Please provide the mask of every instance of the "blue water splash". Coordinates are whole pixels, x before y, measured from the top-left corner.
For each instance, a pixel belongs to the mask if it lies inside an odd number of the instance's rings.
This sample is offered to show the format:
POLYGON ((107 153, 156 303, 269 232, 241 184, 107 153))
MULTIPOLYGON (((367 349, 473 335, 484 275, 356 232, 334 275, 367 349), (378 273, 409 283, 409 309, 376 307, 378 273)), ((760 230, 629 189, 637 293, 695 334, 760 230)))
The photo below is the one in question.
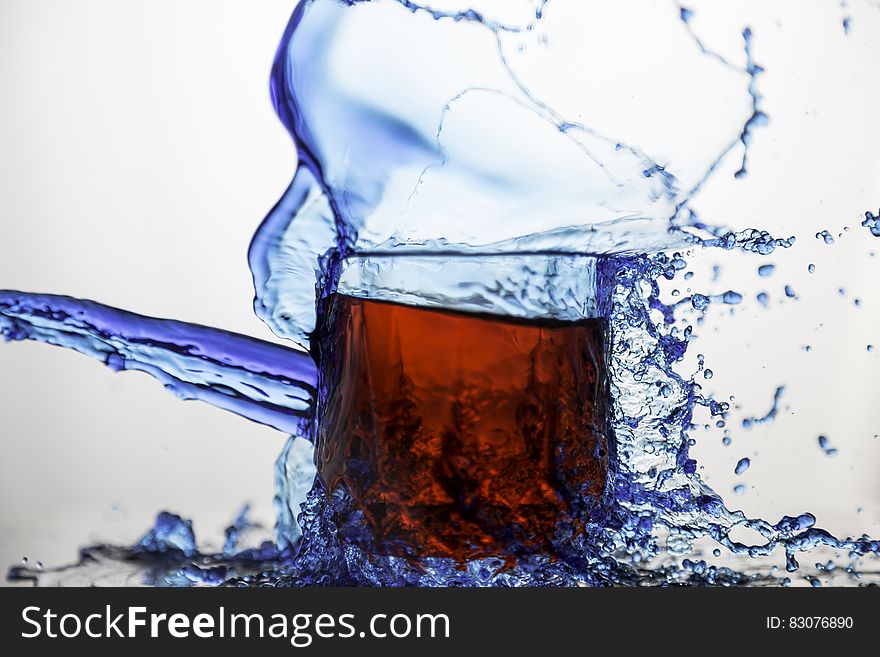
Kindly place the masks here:
POLYGON ((167 389, 182 399, 196 399, 286 432, 300 432, 303 420, 310 416, 317 376, 315 367, 308 355, 300 351, 225 331, 176 321, 150 318, 91 302, 62 296, 5 291, 0 290, 0 334, 7 341, 32 340, 69 348, 100 361, 113 371, 140 371, 153 376, 167 389))
POLYGON ((795 235, 787 238, 778 238, 765 231, 754 229, 747 229, 736 232, 722 232, 706 227, 710 232, 717 233, 714 238, 703 239, 696 241, 700 246, 730 250, 736 249, 762 255, 770 255, 778 248, 790 248, 796 243, 795 235))
POLYGON ((833 236, 828 230, 823 230, 815 234, 816 239, 820 239, 824 241, 824 243, 830 245, 835 243, 835 240, 833 236))
POLYGON ((748 154, 754 128, 764 126, 769 123, 769 117, 760 107, 762 97, 757 89, 757 76, 765 70, 754 62, 752 54, 752 32, 750 28, 746 28, 742 34, 747 63, 746 64, 746 71, 750 77, 749 88, 749 93, 752 99, 752 115, 746 123, 740 136, 743 147, 743 154, 741 166, 734 175, 738 178, 746 177, 748 171, 748 154))
POLYGON ((764 416, 758 417, 747 417, 742 420, 742 428, 749 429, 755 426, 765 424, 773 421, 776 417, 779 411, 779 404, 782 396, 785 390, 785 386, 778 386, 774 393, 772 405, 770 409, 764 416))
POLYGON ((237 555, 241 550, 241 544, 243 536, 248 530, 254 529, 260 527, 249 519, 250 505, 245 505, 241 510, 231 525, 226 528, 222 552, 227 557, 237 555))
POLYGON ((880 237, 880 209, 876 215, 869 211, 865 211, 865 219, 861 223, 861 225, 867 228, 874 237, 880 237))
POLYGON ((818 443, 821 450, 828 456, 833 456, 837 455, 838 451, 837 449, 830 446, 830 442, 828 438, 821 434, 818 438, 818 443))
POLYGON ((723 293, 714 295, 705 295, 697 293, 686 299, 683 299, 675 305, 688 303, 695 309, 701 311, 707 310, 711 303, 721 303, 727 305, 739 305, 743 300, 743 295, 733 290, 729 290, 723 293))
MULTIPOLYGON (((880 543, 866 537, 839 539, 818 528, 811 513, 784 517, 776 524, 728 509, 720 495, 702 480, 691 452, 695 412, 706 412, 723 424, 731 404, 704 395, 694 373, 679 372, 693 334, 686 312, 709 313, 713 304, 739 305, 740 292, 696 293, 672 306, 662 303, 659 282, 685 275, 685 257, 664 252, 685 245, 766 255, 795 243, 755 228, 734 232, 698 218, 688 204, 730 150, 742 144, 744 156, 736 177, 744 177, 753 129, 767 123, 756 81, 763 69, 753 61, 751 29, 742 32, 747 67, 735 67, 711 50, 691 30, 692 11, 659 6, 651 30, 666 46, 683 36, 698 45, 681 51, 689 64, 710 62, 705 81, 684 79, 680 88, 630 126, 607 119, 601 127, 559 108, 540 91, 542 81, 521 72, 515 46, 547 47, 521 40, 534 32, 529 26, 574 3, 535 3, 519 17, 515 9, 443 11, 407 0, 313 0, 299 5, 283 38, 272 74, 272 97, 278 114, 296 141, 300 162, 293 182, 255 235, 248 255, 256 290, 255 310, 277 334, 308 346, 324 299, 336 289, 351 256, 426 253, 445 256, 566 253, 600 255, 597 292, 612 330, 609 358, 616 463, 607 492, 584 534, 572 538, 555 561, 537 554, 508 569, 500 558, 459 564, 435 558, 418 563, 367 553, 341 539, 337 522, 350 500, 315 483, 311 449, 315 368, 308 354, 211 329, 135 316, 89 302, 20 293, 0 294, 0 326, 8 340, 32 339, 72 348, 104 361, 112 370, 144 370, 179 392, 294 434, 276 464, 276 542, 241 551, 238 540, 248 524, 244 513, 229 527, 222 554, 198 555, 191 522, 162 513, 155 526, 135 547, 92 553, 111 559, 165 556, 163 572, 150 571, 149 583, 176 585, 209 584, 472 585, 743 584, 753 575, 679 557, 690 552, 695 538, 707 538, 754 564, 783 550, 789 572, 798 569, 796 555, 824 545, 848 552, 852 558, 880 551, 880 543), (375 60, 387 45, 374 37, 385 30, 389 35, 416 32, 443 54, 425 90, 406 76, 425 67, 418 58, 375 60), (476 43, 490 58, 493 75, 477 81, 455 77, 471 73, 456 57, 476 43), (709 103, 720 87, 743 96, 743 110, 706 115, 696 97, 709 103), (711 140, 667 129, 675 118, 690 127, 706 124, 711 140), (661 133, 648 148, 637 130, 650 119, 661 133), (757 531, 758 541, 750 545, 730 538, 739 527, 757 531), (511 152, 511 133, 535 138, 528 150, 511 152), (692 159, 675 158, 682 140, 701 149, 692 159), (389 90, 387 81, 412 82, 389 90), (546 223, 530 231, 538 216, 546 223), (686 121, 696 110, 701 121, 686 121)), ((766 416, 742 421, 746 428, 776 417, 782 386, 766 416)), ((591 95, 585 116, 601 115, 605 97, 591 95)), ((648 41, 633 44, 656 56, 648 41)))
POLYGON ((190 557, 198 553, 191 521, 183 519, 179 516, 166 512, 161 512, 158 516, 154 525, 136 544, 134 550, 149 553, 165 553, 171 551, 179 551, 183 556, 190 557))

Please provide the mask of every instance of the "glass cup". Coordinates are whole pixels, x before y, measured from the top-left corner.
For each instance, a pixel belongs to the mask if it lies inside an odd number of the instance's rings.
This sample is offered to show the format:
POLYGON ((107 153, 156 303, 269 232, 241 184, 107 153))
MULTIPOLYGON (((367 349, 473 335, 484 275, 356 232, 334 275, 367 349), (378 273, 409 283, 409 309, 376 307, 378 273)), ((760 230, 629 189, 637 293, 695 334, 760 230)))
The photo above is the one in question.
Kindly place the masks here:
POLYGON ((511 562, 525 553, 555 556, 558 548, 583 531, 606 488, 609 472, 608 384, 605 365, 607 337, 595 257, 558 255, 400 256, 364 255, 345 260, 335 291, 324 299, 311 349, 320 368, 315 459, 320 483, 329 494, 347 498, 336 521, 342 538, 370 554, 413 558, 442 557, 460 562, 492 556, 511 562))

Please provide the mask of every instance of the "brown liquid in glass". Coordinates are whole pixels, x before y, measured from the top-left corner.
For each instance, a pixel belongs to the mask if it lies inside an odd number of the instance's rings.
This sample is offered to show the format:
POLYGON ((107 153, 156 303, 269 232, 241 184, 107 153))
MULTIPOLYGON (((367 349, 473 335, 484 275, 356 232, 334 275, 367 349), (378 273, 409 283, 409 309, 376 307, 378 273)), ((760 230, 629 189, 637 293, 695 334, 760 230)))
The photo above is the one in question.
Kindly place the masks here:
POLYGON ((579 532, 605 485, 608 473, 607 400, 604 355, 607 324, 602 318, 574 322, 524 320, 413 307, 334 294, 329 300, 317 353, 321 370, 321 395, 316 460, 320 479, 330 492, 343 485, 350 494, 368 536, 353 539, 373 554, 419 557, 449 557, 461 562, 480 557, 497 556, 506 559, 528 552, 552 552, 553 536, 579 532))

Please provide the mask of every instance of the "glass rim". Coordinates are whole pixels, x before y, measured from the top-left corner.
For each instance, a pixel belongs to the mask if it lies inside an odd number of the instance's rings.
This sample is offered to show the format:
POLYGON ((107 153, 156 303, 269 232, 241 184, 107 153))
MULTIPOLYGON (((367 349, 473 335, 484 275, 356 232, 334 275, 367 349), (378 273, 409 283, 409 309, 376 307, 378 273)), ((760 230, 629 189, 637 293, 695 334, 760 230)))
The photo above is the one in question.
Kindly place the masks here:
POLYGON ((605 312, 604 296, 599 280, 599 258, 590 255, 549 253, 532 254, 514 253, 495 254, 469 253, 461 257, 444 254, 422 252, 417 255, 353 253, 342 261, 333 291, 343 295, 420 307, 503 316, 524 319, 549 319, 576 321, 603 316, 605 312))

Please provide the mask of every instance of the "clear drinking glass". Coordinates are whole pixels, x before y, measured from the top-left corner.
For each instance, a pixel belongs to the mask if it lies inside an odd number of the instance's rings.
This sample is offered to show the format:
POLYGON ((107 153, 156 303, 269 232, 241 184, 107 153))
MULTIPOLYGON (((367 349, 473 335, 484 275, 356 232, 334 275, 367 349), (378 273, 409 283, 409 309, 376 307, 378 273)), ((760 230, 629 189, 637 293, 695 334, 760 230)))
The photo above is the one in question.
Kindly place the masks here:
POLYGON ((551 3, 482 1, 430 7, 387 0, 350 3, 316 0, 299 4, 278 52, 271 82, 276 109, 295 140, 300 162, 294 181, 255 237, 250 256, 257 294, 255 310, 278 334, 309 348, 320 370, 314 433, 319 486, 327 493, 341 538, 374 555, 469 558, 555 553, 582 533, 608 486, 614 447, 608 426, 606 264, 612 257, 679 247, 688 242, 678 214, 726 152, 741 142, 742 127, 752 113, 749 75, 719 57, 706 57, 680 12, 647 0, 615 5, 563 0, 551 3))
POLYGON ((512 562, 520 555, 537 553, 556 556, 556 549, 583 531, 607 484, 611 443, 607 420, 608 392, 605 362, 607 322, 602 318, 595 257, 554 255, 434 256, 354 256, 345 260, 336 290, 325 298, 312 348, 320 370, 315 461, 320 482, 328 494, 346 497, 336 521, 342 538, 371 554, 413 557, 446 557, 461 563, 492 555, 512 562))

